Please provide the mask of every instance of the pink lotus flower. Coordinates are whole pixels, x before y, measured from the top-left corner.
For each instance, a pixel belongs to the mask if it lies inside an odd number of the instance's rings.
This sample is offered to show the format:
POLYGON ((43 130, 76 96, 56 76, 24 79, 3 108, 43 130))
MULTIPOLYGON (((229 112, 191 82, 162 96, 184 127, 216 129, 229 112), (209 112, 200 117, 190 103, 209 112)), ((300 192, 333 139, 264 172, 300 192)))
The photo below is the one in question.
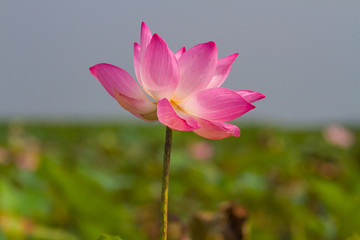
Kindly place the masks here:
POLYGON ((217 48, 215 42, 209 42, 196 45, 188 50, 184 47, 174 54, 169 48, 164 40, 157 34, 152 34, 143 21, 141 28, 140 44, 134 42, 134 65, 137 82, 129 73, 122 69, 106 63, 100 63, 90 68, 91 73, 96 77, 111 96, 116 99, 121 106, 137 117, 146 121, 158 121, 174 130, 185 131, 192 131, 203 137, 211 139, 220 139, 232 136, 240 136, 240 131, 238 127, 226 122, 239 117, 255 107, 251 103, 265 97, 263 94, 248 90, 241 90, 235 91, 225 88, 220 88, 231 70, 231 66, 238 54, 234 54, 218 60, 217 48))

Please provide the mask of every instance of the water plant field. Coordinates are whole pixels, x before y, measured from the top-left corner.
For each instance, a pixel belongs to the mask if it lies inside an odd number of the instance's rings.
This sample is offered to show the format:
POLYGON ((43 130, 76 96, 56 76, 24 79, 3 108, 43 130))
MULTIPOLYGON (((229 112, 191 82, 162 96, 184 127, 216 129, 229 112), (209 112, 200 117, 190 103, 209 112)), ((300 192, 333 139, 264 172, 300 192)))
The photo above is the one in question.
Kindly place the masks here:
MULTIPOLYGON (((355 142, 348 146, 339 146, 325 138, 322 129, 304 131, 264 127, 242 127, 241 138, 228 138, 220 141, 207 140, 189 132, 174 132, 173 146, 170 172, 169 209, 171 222, 170 239, 197 239, 193 220, 205 215, 210 219, 220 212, 223 205, 230 202, 240 206, 247 213, 243 223, 246 228, 246 239, 277 240, 293 240, 314 239, 318 240, 357 239, 360 230, 360 130, 351 129, 355 142)), ((103 233, 121 236, 123 240, 157 239, 162 167, 162 159, 165 128, 159 125, 112 124, 23 124, 12 122, 0 124, 0 239, 52 239, 56 240, 95 239, 103 233)), ((214 230, 208 239, 224 239, 214 230)))

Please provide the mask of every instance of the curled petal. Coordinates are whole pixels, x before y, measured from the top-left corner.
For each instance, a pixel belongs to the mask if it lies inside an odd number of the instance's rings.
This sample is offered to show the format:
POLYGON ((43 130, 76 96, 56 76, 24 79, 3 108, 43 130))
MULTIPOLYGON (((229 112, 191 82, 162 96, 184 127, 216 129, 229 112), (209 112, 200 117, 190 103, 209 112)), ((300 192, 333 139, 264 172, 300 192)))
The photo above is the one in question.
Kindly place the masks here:
POLYGON ((234 125, 222 122, 214 122, 208 121, 204 119, 197 119, 201 127, 198 129, 194 130, 195 133, 202 137, 204 137, 210 139, 221 139, 226 138, 232 136, 239 137, 240 135, 240 131, 238 127, 234 125))
POLYGON ((175 53, 175 56, 177 60, 181 57, 184 52, 186 52, 186 48, 184 47, 182 48, 175 53))
POLYGON ((174 55, 167 45, 165 41, 156 34, 154 34, 150 43, 147 48, 143 58, 141 64, 140 68, 141 78, 140 82, 147 93, 155 99, 169 98, 177 87, 179 79, 179 69, 177 61, 174 55))
POLYGON ((129 97, 137 99, 148 99, 141 88, 138 84, 132 77, 131 75, 124 70, 116 66, 109 64, 101 63, 90 67, 90 71, 99 81, 110 95, 115 98, 114 93, 114 89, 123 94, 129 97))
POLYGON ((190 96, 182 106, 185 111, 192 115, 205 119, 212 121, 217 121, 224 122, 232 120, 244 114, 255 107, 241 96, 235 92, 229 89, 223 88, 210 88, 201 91, 194 95, 190 96))
POLYGON ((233 54, 224 58, 218 60, 218 63, 216 69, 212 78, 207 88, 217 88, 221 86, 227 77, 231 69, 231 66, 234 61, 238 55, 238 53, 234 53, 236 54, 233 54))
POLYGON ((261 93, 249 90, 239 90, 235 91, 235 92, 240 95, 245 99, 251 103, 252 103, 259 100, 266 97, 264 96, 266 95, 261 94, 261 93))
POLYGON ((207 87, 213 75, 217 65, 218 59, 217 50, 216 46, 214 42, 209 42, 207 43, 199 44, 189 49, 189 50, 182 54, 178 61, 179 62, 180 74, 179 84, 172 98, 177 101, 181 101, 190 95, 194 93, 207 87))
POLYGON ((156 104, 149 100, 135 80, 124 70, 115 66, 109 64, 101 63, 103 64, 98 64, 90 68, 91 73, 97 78, 109 94, 116 99, 121 106, 135 115, 145 120, 156 120, 156 108, 156 104))
POLYGON ((196 120, 191 117, 192 116, 184 116, 185 114, 181 117, 179 116, 172 106, 168 100, 168 99, 165 98, 158 101, 157 112, 158 118, 160 122, 169 127, 175 130, 184 131, 191 131, 199 127, 196 120))
POLYGON ((152 36, 151 32, 147 25, 146 26, 145 22, 142 22, 141 29, 140 39, 141 53, 141 58, 142 58, 151 40, 152 36))

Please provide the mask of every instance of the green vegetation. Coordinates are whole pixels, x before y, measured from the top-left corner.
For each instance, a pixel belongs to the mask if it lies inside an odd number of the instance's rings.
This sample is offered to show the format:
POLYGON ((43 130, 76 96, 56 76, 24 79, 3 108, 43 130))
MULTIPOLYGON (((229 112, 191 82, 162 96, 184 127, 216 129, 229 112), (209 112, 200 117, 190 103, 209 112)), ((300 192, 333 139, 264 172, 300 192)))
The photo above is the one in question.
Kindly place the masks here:
MULTIPOLYGON (((158 124, 142 125, 51 125, 10 123, 0 125, 0 239, 71 240, 86 239, 120 239, 112 236, 118 235, 125 240, 156 239, 158 232, 159 207, 161 186, 162 161, 165 127, 158 124)), ((222 202, 234 201, 246 208, 249 213, 248 223, 252 239, 271 240, 291 240, 314 239, 319 240, 358 239, 360 231, 360 144, 358 140, 351 147, 343 148, 332 145, 323 138, 322 129, 311 131, 296 131, 257 127, 242 127, 242 137, 214 141, 201 138, 193 133, 174 132, 173 146, 170 173, 169 211, 172 217, 186 225, 196 213, 205 211, 216 212, 222 202)), ((354 131, 356 138, 360 139, 360 131, 354 131)))

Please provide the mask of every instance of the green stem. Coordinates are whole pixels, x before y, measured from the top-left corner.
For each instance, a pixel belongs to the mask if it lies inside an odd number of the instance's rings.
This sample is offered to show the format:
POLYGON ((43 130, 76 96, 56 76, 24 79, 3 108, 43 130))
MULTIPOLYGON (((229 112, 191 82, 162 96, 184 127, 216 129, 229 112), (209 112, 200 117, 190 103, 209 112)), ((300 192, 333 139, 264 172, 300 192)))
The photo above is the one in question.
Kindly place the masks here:
POLYGON ((166 240, 167 238, 168 212, 168 199, 169 179, 169 175, 170 157, 171 153, 172 137, 172 130, 168 127, 166 127, 165 145, 164 148, 163 169, 162 187, 161 200, 161 226, 160 239, 162 240, 166 240))

